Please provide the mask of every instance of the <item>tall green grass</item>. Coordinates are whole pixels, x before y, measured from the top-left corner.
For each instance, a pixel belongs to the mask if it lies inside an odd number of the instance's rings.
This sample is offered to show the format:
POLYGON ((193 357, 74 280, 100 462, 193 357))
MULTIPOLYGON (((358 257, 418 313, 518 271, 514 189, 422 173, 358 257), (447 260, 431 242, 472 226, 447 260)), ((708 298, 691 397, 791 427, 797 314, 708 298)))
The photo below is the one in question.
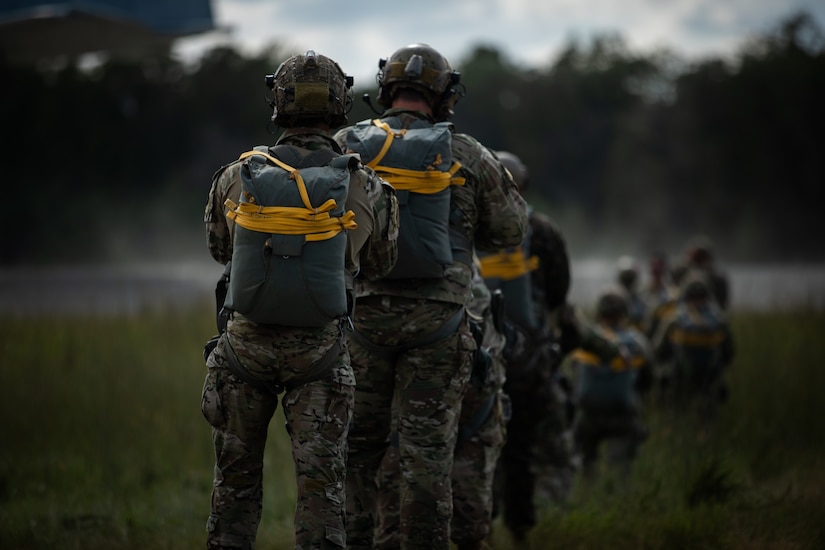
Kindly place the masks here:
POLYGON ((818 311, 736 314, 732 318, 738 356, 728 374, 730 397, 711 424, 679 411, 671 411, 653 398, 647 402, 647 420, 652 433, 643 445, 629 479, 608 471, 592 486, 577 485, 568 510, 551 512, 531 535, 534 548, 610 548, 614 549, 733 548, 825 549, 825 339, 825 314, 818 311))
MULTIPOLYGON (((187 311, 150 311, 131 317, 0 318, 2 442, 0 446, 0 549, 183 549, 204 547, 213 465, 210 431, 198 408, 205 369, 201 354, 203 342, 215 331, 210 304, 187 311)), ((731 398, 710 428, 668 416, 652 401, 647 409, 651 435, 641 451, 630 479, 604 478, 592 487, 577 486, 567 509, 548 511, 530 537, 535 548, 825 548, 825 363, 825 314, 812 312, 766 314, 739 314, 733 318, 739 356, 730 374, 731 398)), ((287 549, 293 546, 292 523, 295 489, 293 466, 280 410, 272 424, 266 457, 264 516, 259 535, 259 548, 287 549)), ((498 549, 515 548, 498 522, 493 536, 498 549)))

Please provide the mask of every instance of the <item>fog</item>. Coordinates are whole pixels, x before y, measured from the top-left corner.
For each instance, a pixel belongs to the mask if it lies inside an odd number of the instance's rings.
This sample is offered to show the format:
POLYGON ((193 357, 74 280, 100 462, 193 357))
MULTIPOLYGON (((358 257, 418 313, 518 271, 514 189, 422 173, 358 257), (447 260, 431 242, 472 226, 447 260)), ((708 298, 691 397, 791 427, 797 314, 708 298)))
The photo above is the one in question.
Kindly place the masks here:
MULTIPOLYGON (((25 317, 35 316, 92 314, 101 316, 135 314, 147 309, 185 308, 214 301, 214 287, 223 267, 213 262, 194 260, 175 262, 40 268, 0 268, 0 314, 25 317)), ((825 309, 825 264, 807 265, 767 264, 754 265, 734 264, 720 266, 731 281, 731 311, 768 311, 800 308, 825 309)), ((615 261, 603 259, 581 259, 572 261, 572 282, 570 301, 586 310, 591 308, 600 289, 614 282, 615 261)))

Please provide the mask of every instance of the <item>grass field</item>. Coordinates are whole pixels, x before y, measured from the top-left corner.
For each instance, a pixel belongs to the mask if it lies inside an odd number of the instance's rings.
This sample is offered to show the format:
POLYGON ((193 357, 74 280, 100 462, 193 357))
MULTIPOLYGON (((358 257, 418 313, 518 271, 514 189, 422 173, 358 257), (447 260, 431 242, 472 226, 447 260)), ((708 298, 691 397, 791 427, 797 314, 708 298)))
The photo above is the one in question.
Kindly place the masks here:
MULTIPOLYGON (((187 311, 150 311, 131 317, 2 318, 0 324, 2 443, 0 447, 0 549, 203 549, 213 464, 209 429, 198 408, 204 372, 201 348, 215 326, 210 305, 187 311)), ((610 477, 587 490, 577 485, 571 505, 563 511, 549 511, 531 535, 532 548, 717 548, 812 549, 825 547, 825 312, 737 313, 732 318, 739 354, 730 375, 731 397, 712 429, 671 420, 653 404, 649 407, 650 438, 643 446, 632 477, 615 484, 610 477)), ((259 548, 292 549, 292 510, 295 492, 291 460, 280 413, 271 427, 266 459, 264 518, 259 535, 259 548)), ((496 549, 513 548, 504 529, 495 526, 496 549)))

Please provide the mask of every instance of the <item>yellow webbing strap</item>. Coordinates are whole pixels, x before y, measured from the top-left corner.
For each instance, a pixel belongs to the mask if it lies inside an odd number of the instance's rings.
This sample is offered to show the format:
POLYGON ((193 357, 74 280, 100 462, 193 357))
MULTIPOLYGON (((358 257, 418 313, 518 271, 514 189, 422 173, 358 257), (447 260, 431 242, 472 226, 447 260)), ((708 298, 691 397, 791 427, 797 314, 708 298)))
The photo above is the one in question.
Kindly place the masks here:
POLYGON ((505 250, 493 255, 487 256, 480 258, 480 270, 483 277, 488 278, 498 278, 505 281, 517 278, 537 269, 539 264, 539 258, 535 255, 525 259, 521 246, 515 250, 511 252, 505 250))
MULTIPOLYGON (((571 353, 572 360, 584 365, 598 366, 602 365, 601 359, 594 353, 578 348, 571 353)), ((610 362, 609 366, 612 371, 620 372, 628 370, 628 365, 623 358, 617 356, 610 362)), ((638 369, 642 367, 645 360, 641 357, 635 356, 630 359, 630 368, 634 369, 638 369)))
POLYGON ((394 130, 385 122, 378 119, 373 119, 372 123, 386 132, 387 136, 381 150, 367 165, 375 170, 385 180, 392 184, 394 188, 422 194, 433 194, 441 191, 452 185, 465 185, 465 178, 454 176, 462 165, 454 161, 449 170, 445 172, 433 168, 423 171, 404 169, 384 166, 379 164, 389 150, 395 137, 403 137, 406 133, 407 129, 394 130))
POLYGON ((671 333, 671 338, 674 344, 692 347, 701 347, 710 348, 719 345, 724 339, 724 334, 722 330, 717 330, 710 332, 698 332, 677 328, 671 333))
POLYGON ((332 238, 343 230, 353 229, 357 228, 354 212, 350 210, 340 217, 333 217, 328 213, 337 207, 336 201, 330 198, 317 208, 311 206, 305 184, 299 170, 292 167, 265 153, 254 150, 241 154, 239 161, 254 155, 261 155, 288 172, 296 183, 305 208, 297 207, 263 206, 248 202, 237 204, 229 198, 224 203, 229 210, 226 215, 241 227, 257 232, 290 235, 305 235, 307 241, 318 241, 332 238))

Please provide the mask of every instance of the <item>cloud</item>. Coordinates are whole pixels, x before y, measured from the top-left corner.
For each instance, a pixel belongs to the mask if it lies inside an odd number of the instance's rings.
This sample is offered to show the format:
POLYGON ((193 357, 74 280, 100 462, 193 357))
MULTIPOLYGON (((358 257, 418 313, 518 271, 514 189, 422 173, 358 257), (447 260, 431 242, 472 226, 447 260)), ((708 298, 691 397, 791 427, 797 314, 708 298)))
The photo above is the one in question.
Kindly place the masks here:
POLYGON ((388 57, 397 47, 416 42, 427 42, 456 64, 478 44, 495 45, 513 62, 529 66, 546 65, 572 37, 585 40, 597 34, 618 32, 632 49, 642 51, 665 47, 688 56, 698 57, 731 53, 753 34, 767 31, 790 14, 805 9, 822 24, 825 20, 825 3, 818 0, 724 0, 577 0, 465 0, 461 1, 427 0, 395 4, 374 0, 345 3, 322 0, 302 0, 298 2, 273 2, 269 0, 212 0, 218 24, 232 26, 233 32, 229 37, 204 39, 196 46, 190 46, 191 53, 221 40, 231 42, 245 52, 258 53, 273 41, 296 52, 311 48, 338 61, 347 73, 355 75, 357 82, 373 81, 379 57, 388 57))

